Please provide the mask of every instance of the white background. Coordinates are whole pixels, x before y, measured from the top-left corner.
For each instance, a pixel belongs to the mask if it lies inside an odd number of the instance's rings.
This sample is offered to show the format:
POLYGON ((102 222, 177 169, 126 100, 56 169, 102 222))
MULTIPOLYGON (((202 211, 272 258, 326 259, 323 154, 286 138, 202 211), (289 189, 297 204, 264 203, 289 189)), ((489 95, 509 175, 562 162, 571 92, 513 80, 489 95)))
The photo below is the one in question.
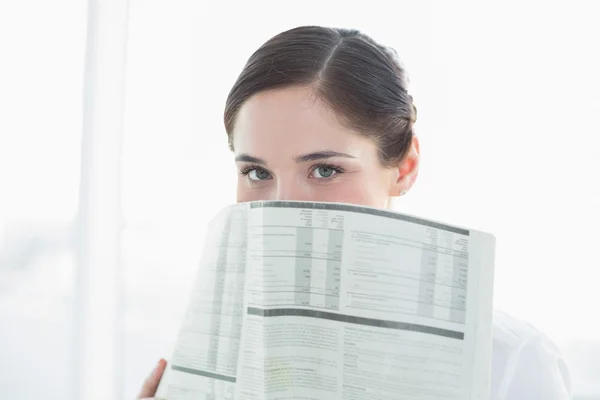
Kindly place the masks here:
MULTIPOLYGON (((494 5, 478 2, 363 2, 353 7, 346 2, 225 2, 130 0, 127 48, 121 184, 123 225, 118 279, 119 305, 115 312, 118 349, 106 347, 106 353, 125 351, 115 357, 116 368, 101 359, 88 360, 84 365, 114 370, 106 387, 115 387, 120 399, 130 399, 160 356, 168 357, 202 244, 204 226, 218 208, 234 201, 235 169, 227 148, 222 116, 226 95, 249 55, 270 36, 297 25, 314 24, 357 28, 395 49, 409 71, 418 112, 417 133, 421 140, 422 168, 416 187, 396 204, 397 210, 495 233, 497 240, 495 307, 532 322, 560 345, 571 365, 576 393, 600 396, 600 258, 597 250, 600 244, 600 76, 598 7, 595 2, 505 2, 494 5)), ((78 302, 73 224, 78 210, 87 22, 87 3, 74 0, 1 2, 0 7, 0 394, 2 398, 72 399, 77 394, 73 374, 77 367, 75 318, 78 302)), ((94 338, 97 348, 114 342, 94 338)))

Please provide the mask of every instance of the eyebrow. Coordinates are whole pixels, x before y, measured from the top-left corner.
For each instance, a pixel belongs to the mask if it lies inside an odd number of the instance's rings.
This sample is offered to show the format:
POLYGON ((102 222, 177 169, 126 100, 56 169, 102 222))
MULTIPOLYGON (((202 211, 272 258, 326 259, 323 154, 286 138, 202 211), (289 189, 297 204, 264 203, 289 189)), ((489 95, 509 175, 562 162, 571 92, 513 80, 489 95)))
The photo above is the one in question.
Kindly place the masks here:
POLYGON ((241 154, 235 157, 235 162, 246 162, 250 163, 266 165, 267 164, 265 160, 255 157, 245 154, 241 154))
POLYGON ((299 163, 321 160, 330 158, 334 157, 351 158, 356 158, 349 154, 332 151, 322 151, 320 152, 316 152, 299 156, 295 158, 296 162, 299 163))
MULTIPOLYGON (((295 157, 295 161, 298 163, 302 163, 326 159, 335 157, 350 158, 356 158, 349 154, 333 151, 321 151, 319 152, 315 152, 295 157)), ((268 165, 265 160, 246 154, 241 154, 235 157, 235 162, 245 162, 264 165, 268 165)))

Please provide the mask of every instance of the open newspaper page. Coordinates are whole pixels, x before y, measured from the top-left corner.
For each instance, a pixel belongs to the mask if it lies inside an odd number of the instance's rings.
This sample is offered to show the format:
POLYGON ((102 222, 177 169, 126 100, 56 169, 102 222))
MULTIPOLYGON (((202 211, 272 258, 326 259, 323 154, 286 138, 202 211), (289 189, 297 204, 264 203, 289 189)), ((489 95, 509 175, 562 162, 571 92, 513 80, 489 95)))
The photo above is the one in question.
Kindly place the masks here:
POLYGON ((157 392, 157 397, 172 400, 233 399, 236 379, 243 311, 243 301, 247 248, 247 205, 241 204, 226 208, 211 222, 207 234, 198 272, 184 321, 175 345, 174 353, 164 374, 157 392))
POLYGON ((171 400, 206 399, 343 399, 347 400, 394 399, 489 399, 494 241, 491 235, 381 210, 333 203, 256 202, 226 208, 211 225, 192 299, 171 360, 156 396, 171 400))
POLYGON ((490 235, 385 211, 347 205, 286 202, 263 202, 250 204, 247 278, 240 360, 237 377, 236 399, 394 400, 403 399, 488 399, 491 349, 492 297, 494 238, 490 235))

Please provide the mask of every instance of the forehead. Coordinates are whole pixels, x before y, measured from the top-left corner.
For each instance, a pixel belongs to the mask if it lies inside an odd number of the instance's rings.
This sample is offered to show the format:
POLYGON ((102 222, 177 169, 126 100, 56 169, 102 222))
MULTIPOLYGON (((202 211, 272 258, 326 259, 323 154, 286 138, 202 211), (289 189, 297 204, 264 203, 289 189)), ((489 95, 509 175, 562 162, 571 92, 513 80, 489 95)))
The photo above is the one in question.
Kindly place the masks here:
POLYGON ((309 152, 325 150, 362 152, 366 150, 371 151, 374 145, 369 139, 355 133, 340 123, 333 112, 319 100, 315 96, 310 88, 302 87, 295 87, 262 92, 255 95, 245 102, 238 113, 233 134, 233 143, 236 153, 244 153, 259 157, 271 158, 275 156, 304 154, 309 152))

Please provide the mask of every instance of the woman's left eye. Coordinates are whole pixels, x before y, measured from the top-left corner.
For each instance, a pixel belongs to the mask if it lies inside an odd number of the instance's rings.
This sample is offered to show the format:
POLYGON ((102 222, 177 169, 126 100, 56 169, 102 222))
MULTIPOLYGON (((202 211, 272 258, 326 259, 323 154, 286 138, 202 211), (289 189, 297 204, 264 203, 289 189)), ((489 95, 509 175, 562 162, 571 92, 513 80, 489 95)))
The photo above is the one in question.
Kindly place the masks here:
POLYGON ((340 172, 337 168, 336 168, 332 166, 325 165, 321 166, 317 166, 317 167, 313 169, 312 174, 314 178, 321 179, 326 179, 340 172))

